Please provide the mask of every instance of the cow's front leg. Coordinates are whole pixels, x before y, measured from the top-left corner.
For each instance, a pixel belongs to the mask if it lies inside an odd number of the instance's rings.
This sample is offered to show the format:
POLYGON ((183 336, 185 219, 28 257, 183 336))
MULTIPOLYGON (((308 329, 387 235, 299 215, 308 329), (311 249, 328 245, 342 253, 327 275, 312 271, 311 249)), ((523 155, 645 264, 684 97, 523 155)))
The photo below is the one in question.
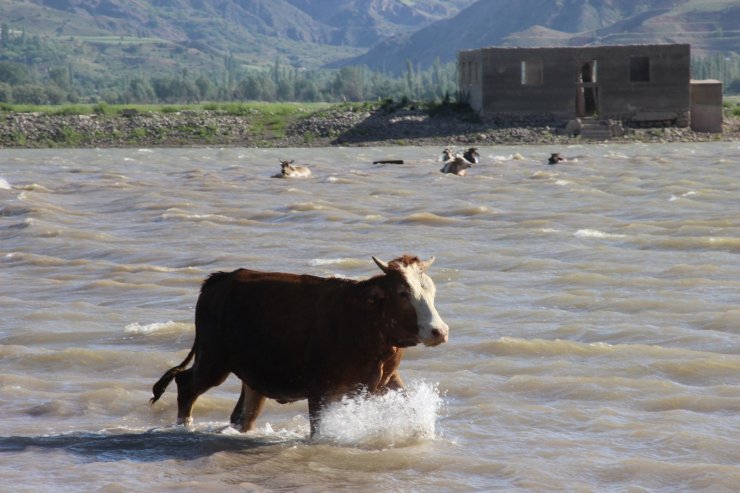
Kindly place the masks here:
POLYGON ((310 438, 314 438, 314 437, 318 431, 320 416, 324 403, 323 399, 320 397, 310 397, 308 400, 309 413, 310 429, 310 438))
POLYGON ((233 426, 242 432, 246 432, 252 429, 257 418, 261 412, 266 401, 266 397, 256 392, 244 383, 242 383, 241 393, 238 401, 231 415, 230 420, 233 426))
POLYGON ((387 384, 387 388, 390 390, 399 391, 405 391, 406 387, 398 371, 396 369, 391 376, 387 384))
POLYGON ((322 413, 326 407, 335 402, 341 401, 345 394, 337 393, 333 393, 328 395, 323 395, 316 397, 308 397, 310 428, 311 426, 310 437, 313 438, 319 431, 319 427, 322 413))

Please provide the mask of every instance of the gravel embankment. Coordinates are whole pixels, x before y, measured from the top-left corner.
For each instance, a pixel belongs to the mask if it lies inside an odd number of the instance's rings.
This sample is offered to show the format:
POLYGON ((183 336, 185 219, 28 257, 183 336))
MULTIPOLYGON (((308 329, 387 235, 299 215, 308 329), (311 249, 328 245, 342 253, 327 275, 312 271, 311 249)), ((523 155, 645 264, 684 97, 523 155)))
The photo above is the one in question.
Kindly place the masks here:
MULTIPOLYGON (((520 126, 507 125, 500 122, 471 122, 456 114, 430 116, 424 111, 403 110, 387 113, 381 110, 372 112, 335 110, 307 116, 289 124, 279 131, 266 130, 250 116, 237 116, 208 111, 185 111, 174 113, 143 113, 126 116, 92 115, 51 115, 40 113, 0 113, 0 148, 171 146, 199 146, 203 145, 275 147, 358 146, 431 145, 561 144, 584 142, 582 138, 563 135, 562 128, 541 122, 522 122, 520 126)), ((615 142, 685 142, 727 140, 740 140, 740 119, 726 120, 724 134, 700 134, 685 128, 626 129, 625 136, 611 139, 615 142)))

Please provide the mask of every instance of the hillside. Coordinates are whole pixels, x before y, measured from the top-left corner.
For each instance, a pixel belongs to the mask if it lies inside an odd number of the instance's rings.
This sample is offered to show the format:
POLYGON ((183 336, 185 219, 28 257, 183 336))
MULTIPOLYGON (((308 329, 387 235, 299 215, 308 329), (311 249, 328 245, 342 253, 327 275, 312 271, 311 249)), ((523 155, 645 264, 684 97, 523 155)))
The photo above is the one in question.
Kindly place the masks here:
POLYGON ((414 67, 428 68, 436 61, 455 62, 457 51, 493 45, 514 46, 557 46, 671 42, 692 43, 693 54, 728 54, 740 51, 740 3, 736 0, 239 0, 0 0, 0 62, 15 62, 28 68, 27 83, 46 83, 54 75, 54 82, 67 91, 78 87, 80 99, 131 86, 131 80, 163 77, 189 79, 205 78, 224 91, 230 91, 255 67, 279 67, 305 74, 312 69, 364 65, 385 73, 402 74, 410 60, 414 67))
POLYGON ((458 51, 496 45, 525 47, 542 46, 564 46, 614 44, 644 44, 668 42, 691 43, 694 54, 707 54, 740 51, 740 3, 735 0, 563 0, 555 2, 551 0, 480 0, 458 14, 453 19, 435 23, 403 38, 386 40, 366 53, 345 62, 351 64, 362 64, 374 68, 384 67, 399 72, 405 69, 407 59, 423 67, 431 65, 437 56, 442 62, 454 60, 458 51))
MULTIPOLYGON (((339 0, 319 2, 304 0, 0 0, 0 18, 11 34, 33 38, 48 51, 57 52, 57 58, 74 59, 78 71, 88 72, 92 78, 112 71, 119 74, 128 69, 138 72, 169 71, 211 72, 223 69, 223 58, 229 56, 242 67, 270 65, 277 59, 294 67, 316 68, 330 62, 359 55, 383 39, 410 33, 433 22, 453 15, 475 0, 413 2, 397 0, 339 0)), ((9 59, 8 54, 0 50, 0 59, 9 59)))

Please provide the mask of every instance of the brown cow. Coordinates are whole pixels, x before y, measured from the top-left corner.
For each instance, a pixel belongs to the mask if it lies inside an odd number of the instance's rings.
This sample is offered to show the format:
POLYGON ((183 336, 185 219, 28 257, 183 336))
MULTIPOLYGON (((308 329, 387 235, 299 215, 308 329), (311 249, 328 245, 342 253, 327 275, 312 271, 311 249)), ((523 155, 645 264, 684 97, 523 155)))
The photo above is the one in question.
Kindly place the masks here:
POLYGON ((152 403, 157 401, 174 377, 178 387, 178 424, 192 424, 191 411, 196 398, 212 387, 221 384, 231 372, 236 374, 243 382, 241 396, 231 416, 231 422, 243 431, 251 430, 267 398, 284 403, 308 398, 312 437, 316 433, 322 407, 346 395, 365 390, 370 394, 381 393, 389 389, 402 389, 404 385, 397 370, 405 348, 421 343, 433 347, 448 340, 448 328, 434 307, 435 285, 426 272, 434 260, 422 261, 416 257, 404 256, 387 263, 372 257, 384 274, 362 281, 240 269, 229 273, 215 272, 203 283, 195 311, 195 338, 191 351, 182 363, 168 370, 153 387, 152 403), (191 369, 184 369, 194 356, 195 360, 191 369))

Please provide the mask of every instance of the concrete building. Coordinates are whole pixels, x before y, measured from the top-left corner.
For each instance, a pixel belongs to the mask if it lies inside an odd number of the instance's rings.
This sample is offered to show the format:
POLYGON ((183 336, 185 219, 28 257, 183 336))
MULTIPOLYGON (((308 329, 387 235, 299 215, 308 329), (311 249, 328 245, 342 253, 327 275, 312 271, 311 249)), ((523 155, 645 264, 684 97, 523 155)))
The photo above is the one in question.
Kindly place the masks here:
POLYGON ((691 129, 697 132, 716 133, 722 133, 723 112, 722 101, 723 85, 721 81, 717 80, 691 80, 691 107, 690 111, 691 129))
POLYGON ((686 44, 607 46, 544 48, 509 48, 491 47, 458 52, 459 86, 462 95, 467 98, 472 108, 485 118, 499 118, 509 121, 566 121, 582 117, 591 117, 597 120, 616 120, 635 126, 672 125, 684 127, 690 125, 691 97, 690 62, 690 46, 686 44))

